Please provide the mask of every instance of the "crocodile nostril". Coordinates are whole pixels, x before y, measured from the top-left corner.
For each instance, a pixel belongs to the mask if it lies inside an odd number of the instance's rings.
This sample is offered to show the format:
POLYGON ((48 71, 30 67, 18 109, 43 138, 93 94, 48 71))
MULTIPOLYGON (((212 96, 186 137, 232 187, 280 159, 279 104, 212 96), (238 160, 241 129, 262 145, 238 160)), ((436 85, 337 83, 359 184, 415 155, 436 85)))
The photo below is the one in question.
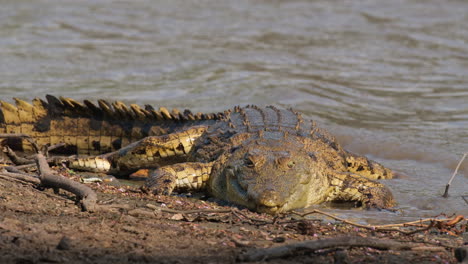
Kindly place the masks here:
POLYGON ((266 190, 259 195, 258 194, 257 200, 258 204, 263 206, 270 207, 275 207, 279 205, 279 196, 277 193, 277 192, 270 190, 266 190))

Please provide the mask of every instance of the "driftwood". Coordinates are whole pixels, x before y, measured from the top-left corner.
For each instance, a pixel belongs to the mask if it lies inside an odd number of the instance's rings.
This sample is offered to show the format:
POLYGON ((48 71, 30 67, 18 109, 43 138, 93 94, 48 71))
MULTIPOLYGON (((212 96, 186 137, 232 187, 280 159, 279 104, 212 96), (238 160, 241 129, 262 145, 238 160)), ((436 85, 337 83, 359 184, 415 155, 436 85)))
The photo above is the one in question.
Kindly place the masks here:
MULTIPOLYGON (((33 139, 27 135, 21 134, 0 134, 0 138, 17 138, 24 139, 30 142, 36 153, 34 157, 39 175, 39 180, 37 178, 19 173, 4 172, 3 175, 9 177, 36 184, 39 182, 44 188, 62 189, 70 192, 76 195, 80 201, 83 211, 95 211, 97 208, 96 201, 97 203, 97 194, 90 188, 82 184, 56 174, 50 169, 48 162, 44 153, 46 153, 50 147, 46 148, 42 151, 33 139)), ((28 160, 18 157, 11 148, 5 147, 4 150, 11 159, 23 165, 28 163, 28 160)), ((14 166, 11 170, 15 170, 14 166)))
POLYGON ((383 250, 414 250, 437 251, 444 251, 446 248, 430 246, 432 247, 422 246, 415 243, 405 243, 394 241, 369 238, 355 237, 338 237, 329 239, 311 240, 277 247, 262 249, 257 249, 246 252, 238 256, 238 260, 247 262, 254 261, 265 261, 263 260, 292 256, 304 251, 311 252, 319 250, 334 248, 351 247, 368 247, 383 250))
POLYGON ((63 189, 72 193, 76 195, 80 200, 83 210, 88 211, 95 211, 96 209, 97 195, 92 189, 87 186, 59 175, 57 175, 51 170, 45 157, 41 152, 36 155, 36 161, 39 171, 39 176, 42 186, 47 187, 45 188, 63 189))

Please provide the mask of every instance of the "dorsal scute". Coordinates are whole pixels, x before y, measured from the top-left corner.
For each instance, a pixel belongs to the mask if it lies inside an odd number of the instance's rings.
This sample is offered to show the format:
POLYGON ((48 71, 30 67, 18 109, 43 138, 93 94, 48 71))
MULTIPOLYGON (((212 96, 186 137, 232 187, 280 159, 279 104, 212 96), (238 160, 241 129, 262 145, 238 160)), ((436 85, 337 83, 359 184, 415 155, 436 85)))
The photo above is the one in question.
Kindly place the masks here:
POLYGON ((104 113, 103 109, 98 106, 97 106, 92 102, 88 100, 84 100, 83 102, 84 104, 87 108, 93 117, 94 116, 98 118, 102 118, 104 114, 104 113))
POLYGON ((181 112, 176 108, 174 108, 171 112, 171 116, 173 120, 181 121, 180 120, 182 119, 181 112))
POLYGON ((135 119, 135 116, 133 112, 126 104, 120 101, 114 101, 112 104, 113 107, 115 111, 122 119, 126 120, 130 119, 131 120, 135 119))
POLYGON ((183 115, 184 115, 184 119, 187 120, 191 121, 195 120, 195 118, 193 114, 190 110, 186 109, 185 108, 183 115))
POLYGON ((21 122, 19 118, 18 111, 17 107, 14 105, 10 103, 2 101, 0 101, 0 105, 2 110, 2 121, 8 124, 20 124, 21 122))
POLYGON ((106 115, 107 118, 115 118, 115 112, 114 112, 111 104, 106 101, 102 99, 98 100, 98 102, 99 106, 106 115))
POLYGON ((163 117, 163 118, 167 120, 171 120, 172 118, 170 113, 167 108, 163 107, 161 107, 160 106, 159 111, 163 117))
POLYGON ((62 102, 63 108, 65 115, 70 116, 84 116, 88 117, 92 114, 91 110, 85 105, 75 100, 70 98, 60 97, 60 101, 62 102))
POLYGON ((25 122, 30 123, 34 122, 35 118, 34 117, 34 106, 29 103, 25 101, 21 100, 17 98, 13 98, 15 101, 18 112, 19 118, 21 122, 25 122))
POLYGON ((36 98, 32 100, 33 110, 33 112, 35 120, 42 118, 46 116, 47 116, 47 103, 41 99, 40 98, 36 98))
POLYGON ((151 114, 147 111, 146 110, 141 108, 139 105, 135 104, 131 104, 130 107, 132 110, 135 116, 138 120, 143 121, 151 117, 151 114))
POLYGON ((0 124, 18 124, 22 122, 34 122, 46 117, 59 118, 67 116, 75 118, 80 117, 111 121, 139 121, 143 122, 168 121, 178 122, 191 121, 215 120, 226 119, 227 112, 215 113, 194 113, 189 110, 180 111, 176 108, 172 109, 161 107, 157 110, 151 105, 145 105, 142 107, 136 104, 126 104, 120 101, 110 102, 101 98, 95 103, 89 100, 84 100, 80 102, 67 97, 58 97, 51 95, 46 95, 46 101, 36 97, 32 102, 32 104, 18 98, 14 98, 15 104, 9 103, 4 101, 0 101, 0 124))
POLYGON ((57 97, 50 95, 46 95, 48 115, 56 117, 56 116, 60 116, 64 115, 64 107, 65 107, 61 100, 60 101, 57 97))

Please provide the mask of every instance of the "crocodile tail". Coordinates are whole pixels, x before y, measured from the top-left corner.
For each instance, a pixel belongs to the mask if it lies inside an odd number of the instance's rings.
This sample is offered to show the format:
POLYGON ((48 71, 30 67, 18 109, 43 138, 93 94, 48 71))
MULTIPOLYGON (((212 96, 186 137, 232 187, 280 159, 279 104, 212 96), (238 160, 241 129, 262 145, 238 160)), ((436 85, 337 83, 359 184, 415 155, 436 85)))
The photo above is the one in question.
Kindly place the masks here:
MULTIPOLYGON (((176 109, 170 111, 163 107, 156 110, 148 105, 143 108, 135 104, 127 105, 118 101, 110 103, 104 100, 98 100, 96 104, 86 99, 82 103, 69 98, 46 95, 46 101, 36 98, 31 103, 15 98, 15 104, 0 101, 0 133, 17 134, 26 134, 33 138, 39 145, 65 143, 65 147, 60 149, 61 153, 74 153, 95 155, 112 151, 120 148, 132 142, 147 136, 162 135, 167 134, 178 128, 207 120, 220 118, 221 114, 195 114, 187 110, 181 112, 176 109)), ((19 139, 8 139, 8 145, 14 149, 27 151, 32 149, 28 142, 19 139)))
MULTIPOLYGON (((4 101, 0 101, 0 133, 13 134, 26 134, 36 139, 40 145, 42 137, 39 135, 35 126, 40 127, 40 120, 44 118, 48 115, 47 107, 45 102, 39 99, 34 99, 32 104, 16 98, 14 98, 16 105, 4 101)), ((32 150, 31 146, 20 139, 10 138, 12 139, 6 139, 8 145, 15 149, 32 150)))

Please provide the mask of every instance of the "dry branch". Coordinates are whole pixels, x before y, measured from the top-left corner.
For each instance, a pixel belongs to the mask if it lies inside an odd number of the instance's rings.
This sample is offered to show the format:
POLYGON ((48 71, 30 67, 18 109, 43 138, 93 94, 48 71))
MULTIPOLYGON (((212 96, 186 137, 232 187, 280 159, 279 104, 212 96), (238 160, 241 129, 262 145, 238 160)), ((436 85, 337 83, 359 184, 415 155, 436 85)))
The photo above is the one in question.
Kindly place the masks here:
POLYGON ((442 247, 421 247, 421 245, 413 243, 405 243, 388 240, 383 240, 370 238, 354 237, 336 237, 338 238, 323 239, 310 241, 306 241, 277 247, 262 249, 256 249, 242 254, 238 256, 238 260, 243 261, 259 261, 296 255, 298 252, 309 251, 313 251, 325 249, 344 247, 368 247, 383 250, 410 250, 414 249, 421 250, 432 250, 441 251, 446 250, 442 247))
POLYGON ((163 212, 175 214, 179 214, 177 213, 184 214, 205 213, 230 213, 233 211, 230 209, 219 209, 221 210, 213 209, 206 209, 188 210, 178 210, 166 208, 161 207, 155 210, 161 210, 159 211, 163 212))
POLYGON ((433 227, 445 224, 445 226, 452 226, 465 219, 464 215, 459 215, 449 219, 439 219, 431 218, 423 219, 415 221, 402 223, 398 224, 378 225, 364 225, 352 222, 348 220, 335 216, 335 215, 318 210, 314 210, 308 213, 300 214, 296 212, 291 213, 304 217, 311 214, 320 214, 353 226, 375 231, 394 231, 399 232, 406 235, 410 235, 416 233, 428 230, 433 227), (409 231, 397 227, 409 227, 411 226, 416 226, 422 228, 409 231), (427 222, 429 224, 423 224, 427 222))
POLYGON ((2 175, 19 180, 30 183, 36 184, 40 184, 40 180, 39 178, 28 175, 21 173, 16 173, 4 171, 2 172, 0 172, 0 175, 2 175))
MULTIPOLYGON (((0 134, 0 138, 18 138, 27 140, 30 143, 37 154, 34 157, 37 168, 38 166, 40 184, 47 188, 62 189, 70 192, 76 195, 80 200, 83 210, 88 211, 95 211, 97 207, 96 203, 97 201, 97 195, 92 189, 82 184, 56 174, 50 169, 46 156, 48 148, 44 146, 40 148, 34 140, 29 135, 23 134, 0 134)), ((5 146, 5 150, 13 160, 19 163, 27 163, 21 159, 9 148, 5 146)), ((18 179, 19 175, 10 174, 11 177, 18 179)), ((60 147, 62 145, 60 144, 49 147, 50 148, 60 147)))
POLYGON ((442 197, 446 198, 448 197, 448 193, 451 183, 455 177, 462 163, 468 154, 468 153, 464 153, 461 159, 457 165, 455 170, 450 179, 445 188, 444 195, 443 193, 442 197))
POLYGON ((96 211, 96 206, 97 196, 95 192, 90 188, 82 184, 59 175, 54 174, 50 168, 47 161, 45 157, 41 152, 36 155, 36 161, 39 172, 41 183, 44 187, 51 188, 58 188, 63 189, 72 193, 76 195, 80 199, 83 210, 88 211, 96 211))
POLYGON ((23 165, 27 164, 34 163, 34 161, 29 159, 17 156, 15 152, 9 147, 8 146, 4 146, 3 149, 3 153, 16 165, 23 165))

